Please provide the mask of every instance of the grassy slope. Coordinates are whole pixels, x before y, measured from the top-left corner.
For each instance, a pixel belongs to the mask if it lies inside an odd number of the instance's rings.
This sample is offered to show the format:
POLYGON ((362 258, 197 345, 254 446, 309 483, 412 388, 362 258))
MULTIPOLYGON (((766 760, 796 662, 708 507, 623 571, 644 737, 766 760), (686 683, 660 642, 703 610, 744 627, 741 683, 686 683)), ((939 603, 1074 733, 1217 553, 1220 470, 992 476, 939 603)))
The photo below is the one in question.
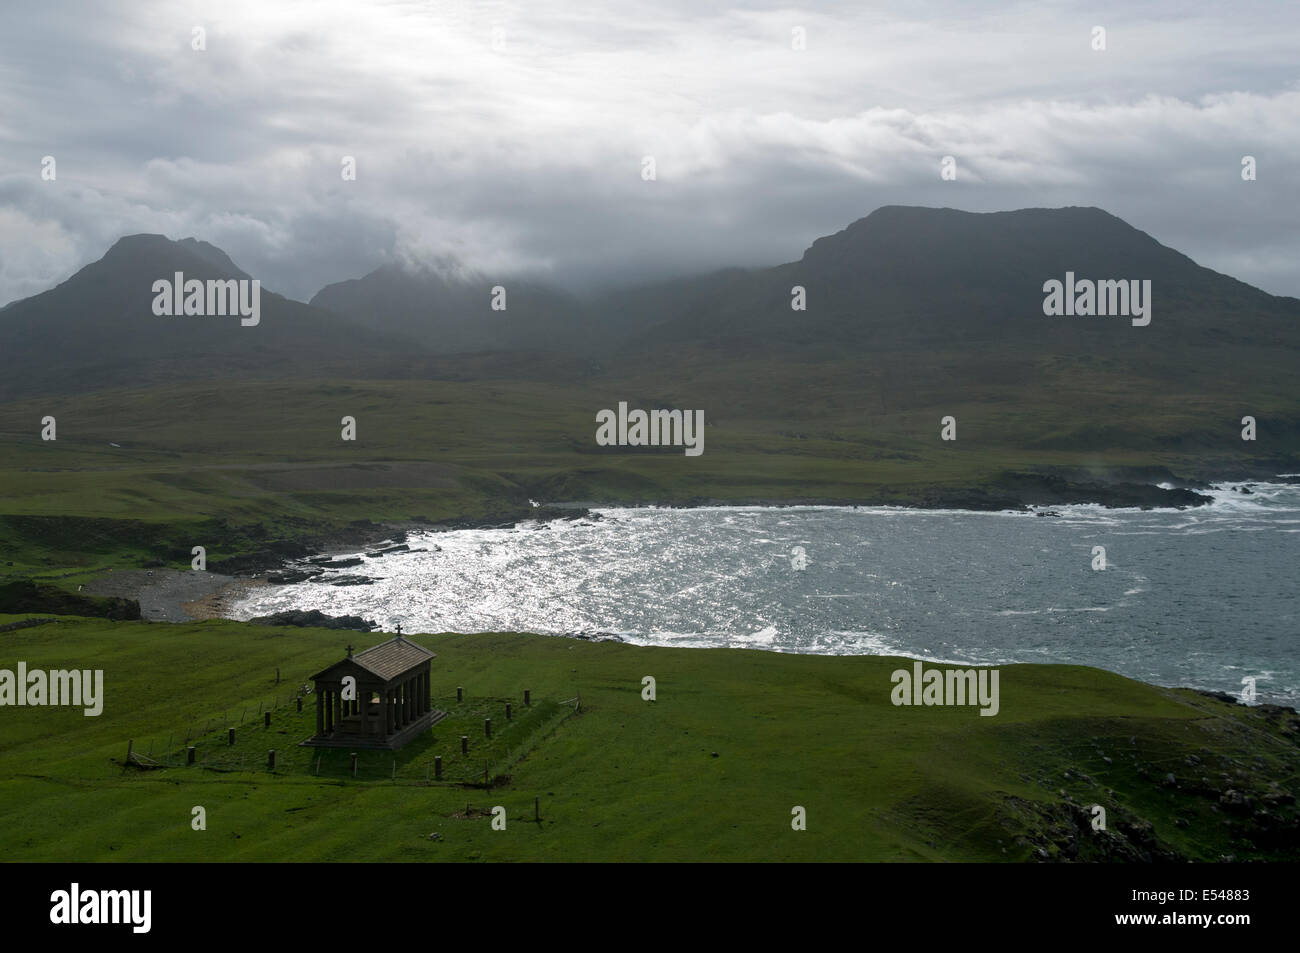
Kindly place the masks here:
MULTIPOLYGON (((435 706, 454 706, 455 685, 468 689, 461 723, 440 725, 400 756, 399 774, 423 779, 423 764, 439 753, 455 769, 462 730, 474 737, 470 761, 484 754, 470 728, 481 713, 470 700, 520 698, 526 686, 537 700, 559 701, 581 692, 584 708, 510 770, 510 782, 488 791, 451 784, 344 780, 335 765, 312 777, 297 748, 303 723, 279 712, 270 733, 241 727, 239 749, 260 765, 269 746, 284 752, 282 774, 217 772, 195 767, 139 772, 119 766, 128 738, 160 748, 169 733, 271 697, 277 666, 291 686, 339 656, 344 634, 213 622, 179 625, 69 620, 0 634, 0 666, 103 668, 108 702, 98 719, 67 709, 6 708, 0 754, 0 854, 21 860, 1025 860, 1039 847, 1094 857, 1105 834, 1079 833, 1083 805, 1104 804, 1114 831, 1140 817, 1152 823, 1157 842, 1191 857, 1252 856, 1206 797, 1192 793, 1196 775, 1229 774, 1243 791, 1272 779, 1293 787, 1300 765, 1296 744, 1269 726, 1261 713, 1078 666, 1015 666, 1002 669, 1000 715, 980 718, 974 708, 898 708, 889 704, 890 672, 905 662, 889 658, 793 656, 751 651, 644 648, 523 635, 416 636, 435 651, 435 706), (487 818, 455 819, 467 806, 507 808, 508 830, 492 831, 487 818), (808 831, 789 828, 793 805, 808 809, 808 831), (657 677, 658 701, 641 700, 642 676, 657 677), (208 830, 190 830, 193 805, 207 808, 208 830), (530 822, 534 794, 542 797, 543 824, 530 822), (1167 770, 1178 775, 1178 790, 1159 784, 1167 770)), ((347 633, 363 645, 378 638, 347 633)))
POLYGON ((1142 419, 1108 414, 1105 377, 1080 377, 1077 391, 1042 390, 1042 401, 1014 401, 984 383, 968 404, 937 405, 902 379, 856 374, 852 366, 783 366, 776 363, 711 373, 709 367, 687 368, 676 383, 655 377, 561 383, 475 381, 242 382, 236 385, 195 384, 27 401, 0 406, 0 573, 18 574, 139 564, 148 557, 187 566, 191 545, 206 544, 210 562, 257 549, 269 539, 292 538, 352 520, 439 519, 487 514, 506 502, 591 500, 626 503, 723 499, 913 500, 930 487, 984 487, 1003 470, 1042 466, 1166 465, 1176 469, 1241 465, 1284 449, 1264 428, 1258 446, 1242 444, 1233 412, 1152 396, 1142 419), (623 399, 636 406, 704 407, 707 421, 705 454, 597 452, 594 413, 623 399), (140 521, 139 525, 22 527, 7 516, 50 516, 140 521), (1181 447, 1187 430, 1223 417, 1220 437, 1181 447), (939 417, 950 412, 958 417, 958 441, 939 441, 939 417), (39 440, 39 420, 50 413, 59 421, 58 441, 39 440), (338 420, 357 417, 357 442, 340 441, 338 420))

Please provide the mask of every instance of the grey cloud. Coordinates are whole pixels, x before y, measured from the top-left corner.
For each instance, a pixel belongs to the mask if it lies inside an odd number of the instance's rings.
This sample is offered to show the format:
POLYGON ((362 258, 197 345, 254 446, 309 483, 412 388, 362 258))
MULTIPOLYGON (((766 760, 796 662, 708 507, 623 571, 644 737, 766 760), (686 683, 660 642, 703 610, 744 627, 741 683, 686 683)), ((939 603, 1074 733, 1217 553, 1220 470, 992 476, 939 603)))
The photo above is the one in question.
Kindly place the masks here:
POLYGON ((1286 5, 1244 2, 1221 14, 1183 4, 989 4, 837 4, 796 12, 779 3, 715 6, 621 2, 601 9, 561 4, 381 4, 303 14, 295 7, 234 0, 193 11, 169 5, 27 7, 12 15, 0 48, 0 302, 42 290, 98 256, 120 235, 144 230, 211 241, 276 290, 305 299, 327 282, 360 275, 385 262, 452 255, 485 274, 531 271, 576 286, 796 258, 808 244, 885 204, 946 205, 973 210, 1065 205, 1100 205, 1199 261, 1277 293, 1300 295, 1295 228, 1300 101, 1293 74, 1300 14, 1286 5), (59 181, 41 182, 38 162, 47 152, 59 159, 59 181), (948 153, 959 161, 958 182, 941 182, 937 162, 948 153), (648 152, 658 160, 658 182, 642 182, 639 161, 648 152), (208 50, 190 50, 190 28, 203 22, 208 28, 208 50), (1241 182, 1241 155, 1259 159, 1259 181, 1241 182), (358 181, 340 180, 341 156, 357 157, 358 181), (1090 50, 1089 29, 1106 26, 1108 50, 1090 50), (806 27, 809 50, 790 50, 791 27, 806 27), (490 47, 493 26, 505 30, 505 51, 490 47))

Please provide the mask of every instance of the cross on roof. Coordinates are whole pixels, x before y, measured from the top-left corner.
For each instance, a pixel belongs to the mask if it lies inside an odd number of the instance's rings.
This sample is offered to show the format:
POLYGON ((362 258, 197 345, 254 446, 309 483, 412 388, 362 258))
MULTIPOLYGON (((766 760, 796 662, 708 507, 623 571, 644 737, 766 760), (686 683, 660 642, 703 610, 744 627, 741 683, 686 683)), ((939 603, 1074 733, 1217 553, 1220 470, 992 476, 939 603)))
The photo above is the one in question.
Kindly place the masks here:
POLYGON ((349 643, 346 647, 347 655, 349 658, 353 656, 354 646, 349 643))

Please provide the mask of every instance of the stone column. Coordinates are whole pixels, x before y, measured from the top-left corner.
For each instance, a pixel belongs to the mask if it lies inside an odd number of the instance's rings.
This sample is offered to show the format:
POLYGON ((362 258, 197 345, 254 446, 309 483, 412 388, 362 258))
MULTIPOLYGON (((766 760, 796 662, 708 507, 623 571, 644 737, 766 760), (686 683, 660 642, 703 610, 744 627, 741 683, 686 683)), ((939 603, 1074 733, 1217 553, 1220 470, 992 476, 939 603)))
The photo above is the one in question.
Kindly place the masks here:
POLYGON ((322 692, 318 689, 316 693, 316 735, 321 737, 324 733, 324 710, 322 692))

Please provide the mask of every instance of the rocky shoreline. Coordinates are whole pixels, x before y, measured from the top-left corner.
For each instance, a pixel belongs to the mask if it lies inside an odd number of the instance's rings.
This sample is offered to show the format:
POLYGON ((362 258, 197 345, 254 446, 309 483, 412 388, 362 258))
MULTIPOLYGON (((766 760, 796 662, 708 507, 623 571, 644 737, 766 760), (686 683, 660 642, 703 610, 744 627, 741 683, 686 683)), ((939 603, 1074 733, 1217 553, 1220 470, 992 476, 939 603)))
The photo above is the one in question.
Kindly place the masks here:
MULTIPOLYGON (((356 521, 341 528, 267 542, 264 549, 209 563, 209 572, 197 573, 163 568, 112 572, 86 585, 87 594, 138 601, 142 617, 159 621, 183 621, 228 617, 229 608, 253 586, 297 583, 393 553, 411 551, 410 534, 470 529, 507 528, 524 521, 599 519, 593 508, 637 505, 621 501, 585 501, 544 505, 508 504, 491 513, 442 520, 356 521)), ((1093 503, 1105 507, 1182 508, 1206 505, 1214 498, 1202 492, 1210 482, 1180 476, 1160 466, 1112 470, 1104 481, 1082 471, 1041 472, 1007 471, 985 487, 934 487, 921 491, 886 488, 866 498, 691 498, 642 503, 638 505, 681 509, 723 506, 903 506, 911 508, 1027 513, 1036 510, 1041 517, 1058 515, 1045 507, 1093 503)), ((333 585, 365 585, 368 579, 360 575, 337 574, 329 579, 333 585)), ((1252 472, 1252 478, 1264 482, 1300 482, 1300 477, 1261 476, 1252 472)))

